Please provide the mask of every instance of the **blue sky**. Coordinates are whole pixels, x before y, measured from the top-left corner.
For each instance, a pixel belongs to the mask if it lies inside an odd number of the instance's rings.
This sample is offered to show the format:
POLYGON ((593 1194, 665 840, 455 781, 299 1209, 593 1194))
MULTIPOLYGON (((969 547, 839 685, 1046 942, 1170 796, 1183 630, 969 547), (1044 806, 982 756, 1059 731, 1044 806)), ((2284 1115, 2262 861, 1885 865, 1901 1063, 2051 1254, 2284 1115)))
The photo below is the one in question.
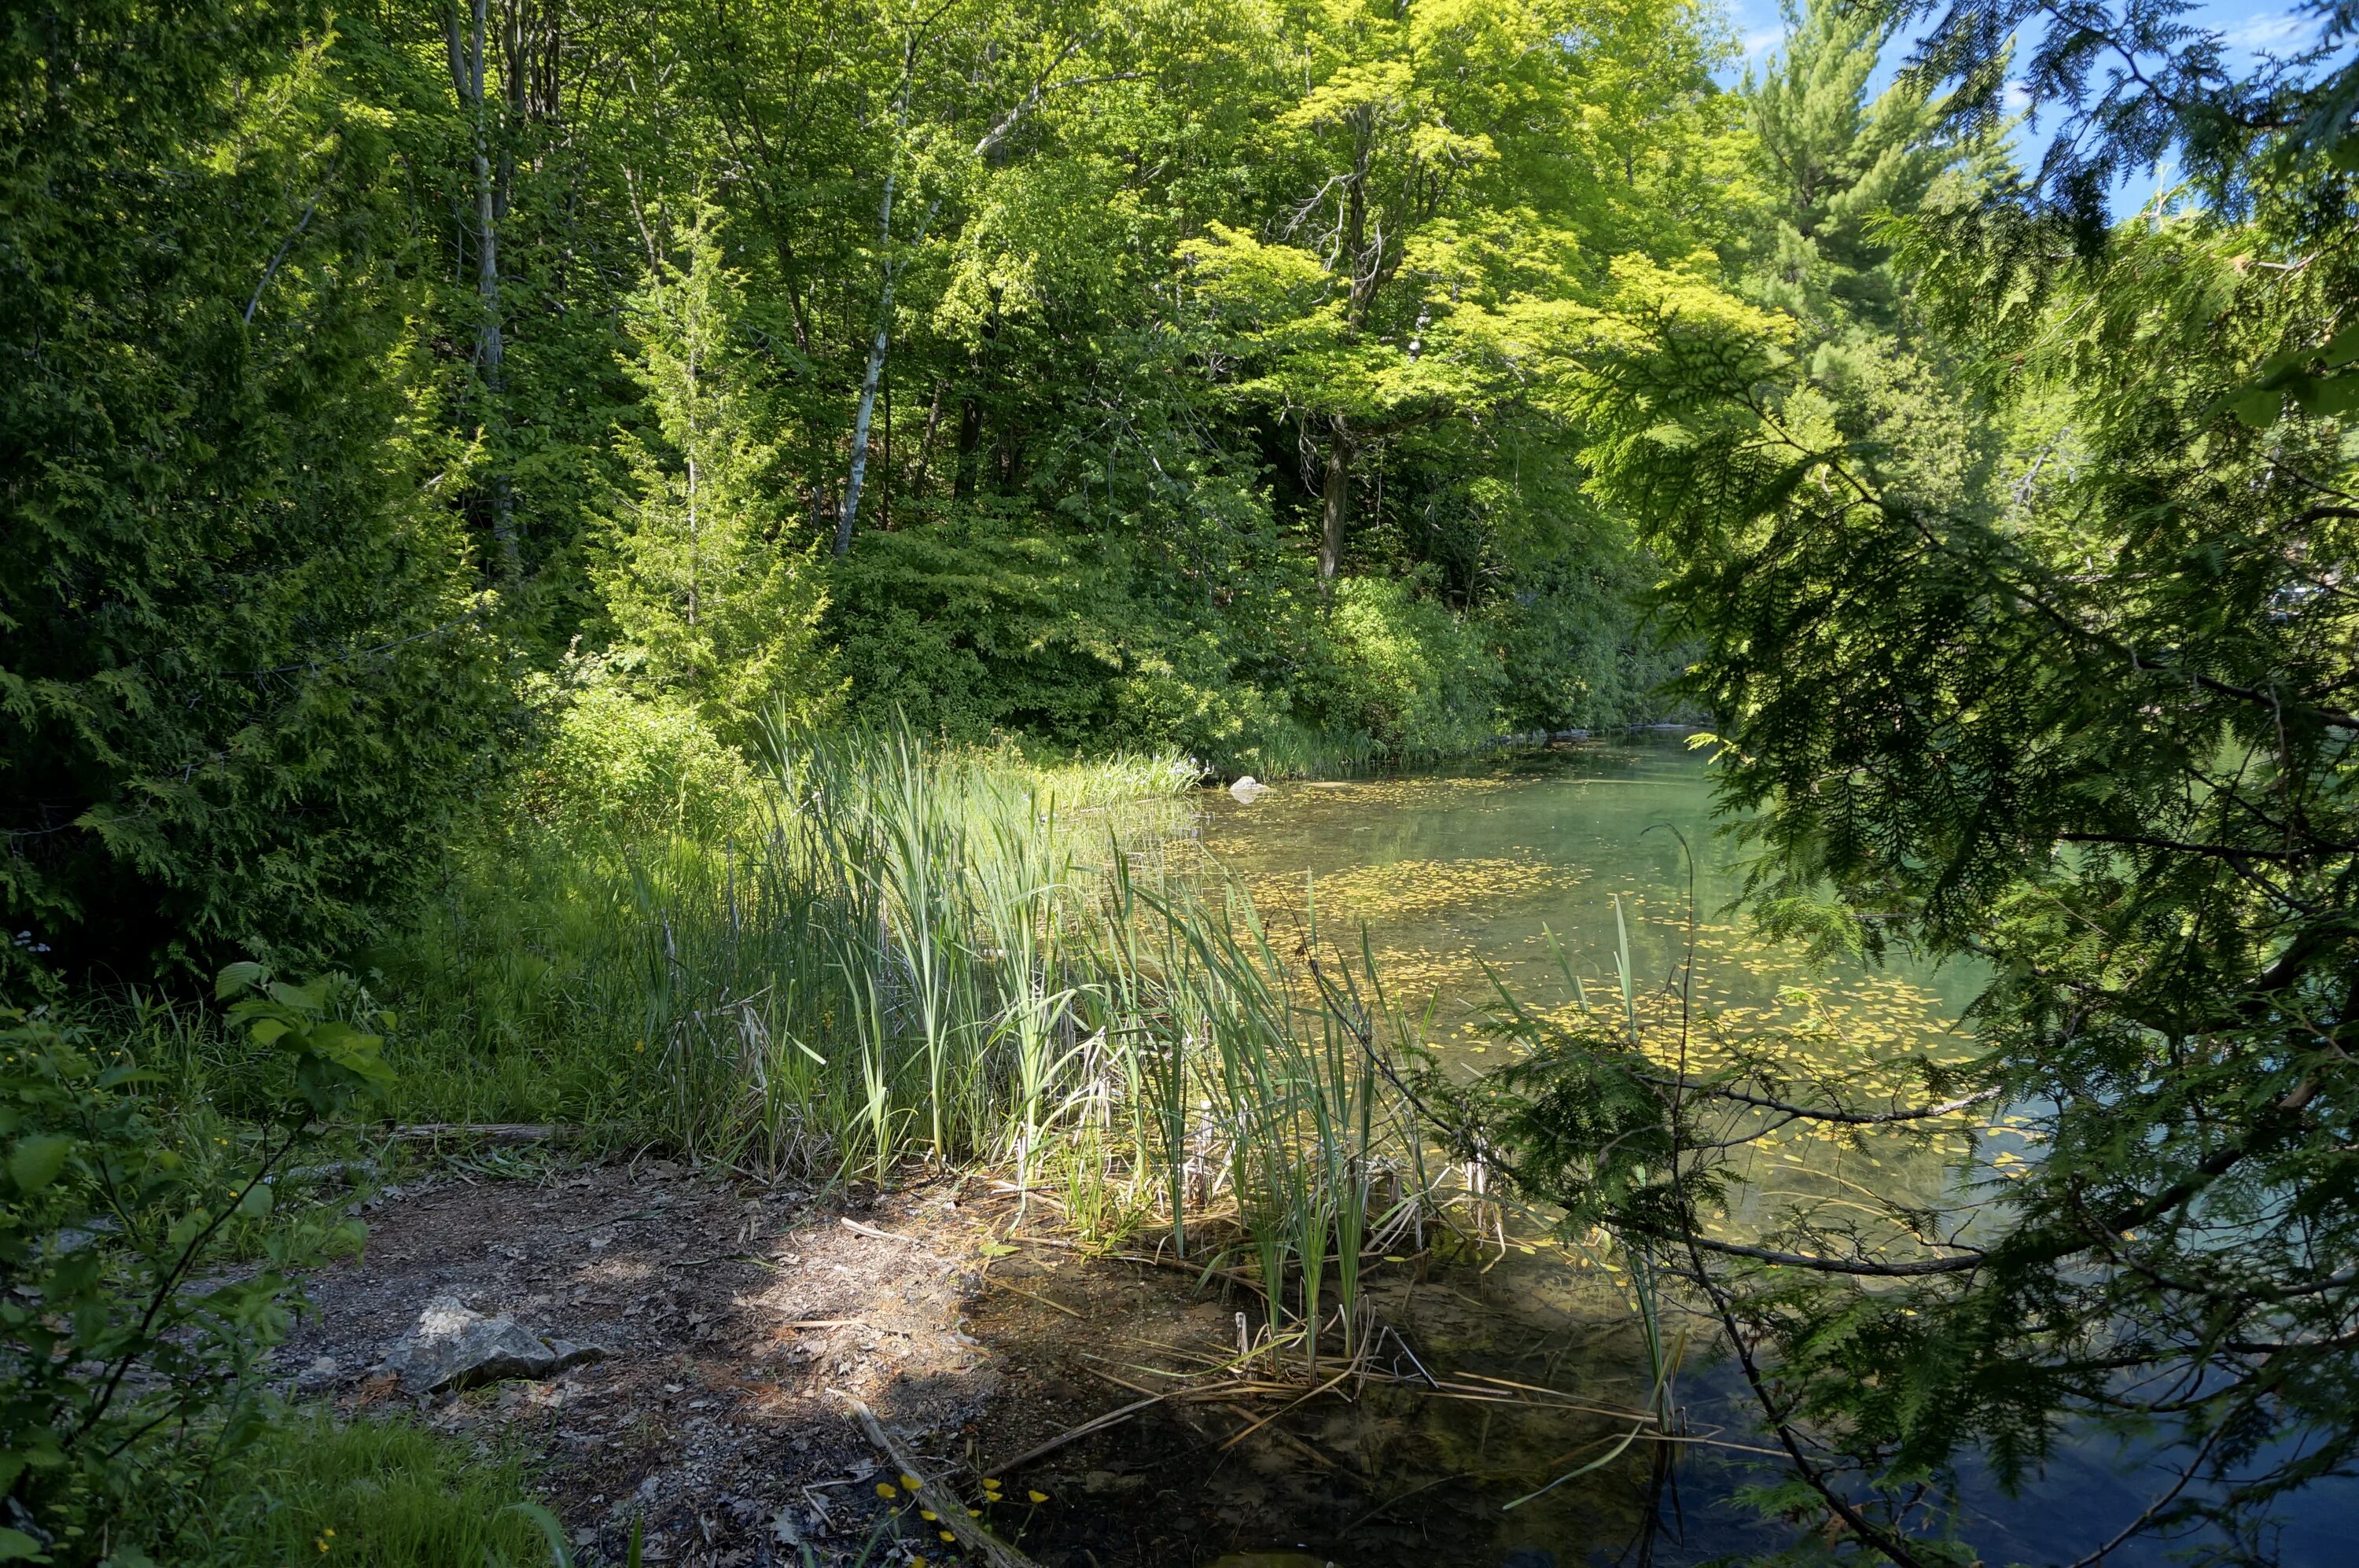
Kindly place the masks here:
MULTIPOLYGON (((2290 5, 2262 0, 2201 0, 2188 12, 2189 21, 2215 29, 2225 35, 2233 59, 2274 49, 2281 52, 2315 38, 2317 16, 2290 5)), ((1725 0, 1737 31, 1746 64, 1757 64, 1781 43, 1784 32, 1777 0, 1725 0)), ((2038 125, 2026 125, 2017 131, 2019 160, 2027 167, 2034 167, 2061 122, 2053 108, 2043 114, 2038 125)), ((2141 179, 2116 197, 2117 209, 2135 210, 2152 188, 2151 181, 2141 179)), ((1729 71, 1732 82, 1739 71, 1729 71)))

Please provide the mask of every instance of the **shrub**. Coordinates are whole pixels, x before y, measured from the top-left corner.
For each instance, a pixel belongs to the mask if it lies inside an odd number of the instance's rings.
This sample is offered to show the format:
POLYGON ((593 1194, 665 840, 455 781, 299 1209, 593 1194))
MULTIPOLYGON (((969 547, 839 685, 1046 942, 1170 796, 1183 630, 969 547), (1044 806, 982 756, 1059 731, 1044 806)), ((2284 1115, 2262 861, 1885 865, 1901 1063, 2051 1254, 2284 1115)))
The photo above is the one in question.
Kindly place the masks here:
POLYGON ((521 772, 519 804, 527 818, 566 833, 600 830, 629 838, 675 833, 713 838, 752 817, 758 797, 752 771, 742 755, 721 740, 688 702, 669 696, 638 698, 602 681, 592 681, 558 697, 557 719, 543 747, 521 772))
POLYGON ((404 341, 415 285, 406 275, 407 188, 377 118, 329 91, 301 38, 314 9, 201 3, 49 12, 57 28, 0 31, 0 73, 12 85, 11 150, 0 171, 10 282, 0 303, 0 921, 25 940, 0 945, 0 984, 18 984, 34 969, 203 972, 233 949, 311 963, 370 931, 428 874, 446 824, 479 782, 504 692, 462 521, 424 481, 444 460, 424 375, 404 341), (328 144, 342 149, 302 244, 288 239, 287 191, 320 184, 310 159, 328 144), (62 70, 73 77, 73 112, 26 112, 27 86, 62 70), (256 264, 284 242, 297 248, 256 293, 256 264), (309 245, 332 234, 346 243, 343 262, 320 266, 309 245))
POLYGON ((1503 716, 1509 730, 1597 728, 1695 714, 1693 705, 1662 690, 1685 663, 1679 650, 1661 647, 1647 627, 1633 625, 1631 604, 1642 586, 1635 561, 1627 555, 1594 560, 1575 556, 1548 560, 1518 570, 1510 593, 1482 617, 1481 633, 1499 656, 1503 716))
POLYGON ((264 1432, 267 1411, 256 1375, 261 1357, 286 1330, 295 1269, 333 1246, 357 1244, 358 1224, 314 1219, 270 1224, 277 1175, 328 1120, 388 1082, 378 1039, 336 1015, 359 998, 338 976, 293 986, 246 963, 223 972, 219 995, 236 998, 227 1017, 263 1057, 274 1113, 247 1144, 195 1147, 145 1091, 148 1075, 123 1051, 93 1046, 85 1030, 14 1010, 0 1017, 0 1263, 11 1288, 0 1300, 0 1490, 8 1501, 0 1560, 37 1556, 66 1563, 91 1562, 111 1548, 117 1563, 137 1563, 138 1535, 169 1534, 217 1462, 247 1447, 264 1432), (259 1247, 259 1266, 234 1277, 218 1274, 234 1242, 259 1247))
POLYGON ((1441 604, 1415 593, 1415 583, 1399 578, 1339 578, 1329 624, 1333 660, 1329 689, 1307 694, 1335 731, 1362 731, 1394 761, 1470 751, 1495 731, 1501 671, 1473 630, 1441 604))

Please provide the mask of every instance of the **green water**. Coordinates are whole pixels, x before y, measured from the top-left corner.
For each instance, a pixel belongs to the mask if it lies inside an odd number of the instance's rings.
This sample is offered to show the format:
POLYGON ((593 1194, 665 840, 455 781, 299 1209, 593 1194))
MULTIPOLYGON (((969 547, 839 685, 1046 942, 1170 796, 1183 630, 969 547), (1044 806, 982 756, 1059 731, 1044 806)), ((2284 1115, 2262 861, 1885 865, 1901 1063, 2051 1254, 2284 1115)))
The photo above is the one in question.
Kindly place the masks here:
MULTIPOLYGON (((1959 1018, 1982 980, 1966 966, 1828 967, 1756 936, 1729 907, 1744 883, 1739 846, 1715 829, 1708 761, 1677 735, 1548 748, 1420 776, 1278 785, 1251 802, 1209 797, 1200 828, 1202 850, 1248 888, 1273 938, 1356 951, 1364 934, 1390 990, 1416 1010, 1433 1003, 1428 1042, 1465 1070, 1501 1064, 1506 1048, 1478 1027, 1502 984, 1530 1007, 1567 1008, 1579 975, 1593 1007, 1621 1009, 1614 955, 1626 940, 1643 1028, 1690 1018, 1696 1040, 1768 1041, 1802 1080, 1854 1094, 1893 1062, 1964 1050, 1959 1018)), ((1645 1558, 1663 1564, 1777 1548, 1786 1539, 1730 1497, 1737 1487, 1774 1478, 1737 1450, 1683 1450, 1673 1502, 1652 1462, 1636 1452, 1514 1514, 1499 1506, 1604 1433, 1555 1421, 1398 1399, 1369 1401, 1333 1421, 1327 1441, 1416 1502, 1334 1532, 1359 1508, 1207 1477, 1209 1492, 1271 1533, 1317 1538, 1337 1563, 1592 1563, 1645 1558)), ((1478 1277, 1383 1301, 1429 1349, 1458 1366, 1627 1404, 1644 1398, 1641 1352, 1623 1284, 1609 1274, 1546 1250, 1506 1254, 1478 1277)), ((2064 1561, 2106 1535, 2142 1507, 2151 1476, 2132 1454, 2069 1444, 2026 1497, 2003 1498, 1967 1476, 1970 1535, 1991 1561, 2064 1561)), ((1799 1142, 1748 1149, 1740 1171, 1764 1203, 1916 1201, 1955 1190, 1954 1154, 1799 1142)), ((1681 1401, 1699 1429, 1754 1442, 1748 1404, 1725 1372, 1692 1357, 1681 1401)), ((2285 1541, 2286 1563, 2326 1563, 2306 1537, 2318 1521, 2302 1519, 2285 1541)), ((2159 1550, 2134 1543, 2112 1562, 2158 1563, 2159 1550)), ((2326 1516, 2349 1519, 2351 1497, 2319 1498, 2326 1516)), ((2010 1143, 2005 1130, 1984 1127, 1984 1156, 2010 1143)))
POLYGON ((1728 907, 1742 887, 1741 848, 1715 828, 1707 759, 1678 734, 1516 753, 1483 766, 1408 777, 1280 785, 1247 805, 1223 793, 1208 806, 1201 841, 1212 856, 1247 885, 1272 930, 1293 935, 1315 923, 1321 944, 1355 945, 1364 927, 1388 985, 1419 1006, 1437 997, 1436 1036, 1471 1053, 1481 1048, 1473 1019, 1503 982, 1518 998, 1551 1006, 1570 999, 1565 966, 1582 978, 1593 1002, 1616 996, 1617 897, 1641 994, 1691 985, 1693 1007, 1731 1027, 1798 1017, 1788 992, 1806 985, 1825 1016, 1934 1049, 1979 985, 1972 972, 1900 963, 1876 972, 1815 967, 1796 953, 1756 941, 1728 907))

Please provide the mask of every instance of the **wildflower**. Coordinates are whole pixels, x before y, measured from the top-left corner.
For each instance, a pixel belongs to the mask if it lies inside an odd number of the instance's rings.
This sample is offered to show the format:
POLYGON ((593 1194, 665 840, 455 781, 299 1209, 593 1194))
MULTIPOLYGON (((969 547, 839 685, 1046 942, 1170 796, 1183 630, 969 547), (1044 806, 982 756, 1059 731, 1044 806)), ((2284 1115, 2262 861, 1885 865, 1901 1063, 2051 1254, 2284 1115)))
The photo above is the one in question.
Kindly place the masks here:
POLYGON ((954 1533, 945 1530, 938 1532, 940 1540, 945 1542, 954 1543, 956 1540, 954 1533))
POLYGON ((1043 1504, 1049 1500, 1048 1494, 1035 1489, 1027 1490, 1027 1496, 1029 1501, 1035 1505, 1043 1504))
POLYGON ((891 1499, 898 1495, 897 1488, 890 1482, 878 1482, 875 1488, 876 1496, 881 1498, 891 1499))
POLYGON ((920 1483, 919 1478, 904 1472, 899 1477, 900 1484, 904 1487, 913 1492, 919 1490, 920 1483))
POLYGON ((920 1518, 927 1522, 938 1522, 939 1516, 930 1510, 920 1508, 920 1518))

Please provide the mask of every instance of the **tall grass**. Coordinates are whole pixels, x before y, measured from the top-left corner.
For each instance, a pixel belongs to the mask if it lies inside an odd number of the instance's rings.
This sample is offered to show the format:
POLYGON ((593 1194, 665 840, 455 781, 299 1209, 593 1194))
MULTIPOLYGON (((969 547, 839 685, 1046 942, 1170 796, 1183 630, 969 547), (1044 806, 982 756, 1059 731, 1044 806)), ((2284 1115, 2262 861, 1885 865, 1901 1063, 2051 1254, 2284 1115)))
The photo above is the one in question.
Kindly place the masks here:
POLYGON ((1193 768, 1158 756, 1062 765, 929 744, 903 728, 774 736, 759 805, 718 830, 690 836, 555 834, 523 825, 492 847, 383 965, 412 1021, 402 1044, 405 1115, 417 1119, 571 1121, 616 1144, 657 1145, 757 1175, 889 1183, 913 1163, 990 1165, 1010 1172, 1026 1203, 1045 1193, 1083 1234, 1167 1226, 1170 1250, 1257 1278, 1269 1300, 1269 1331, 1316 1361, 1323 1334, 1354 1345, 1362 1325, 1361 1258, 1433 1224, 1434 1183, 1414 1112, 1377 1058, 1417 1051, 1417 1027, 1386 1012, 1364 953, 1337 989, 1335 959, 1317 973, 1318 933, 1276 942, 1240 894, 1187 857, 1193 768))

